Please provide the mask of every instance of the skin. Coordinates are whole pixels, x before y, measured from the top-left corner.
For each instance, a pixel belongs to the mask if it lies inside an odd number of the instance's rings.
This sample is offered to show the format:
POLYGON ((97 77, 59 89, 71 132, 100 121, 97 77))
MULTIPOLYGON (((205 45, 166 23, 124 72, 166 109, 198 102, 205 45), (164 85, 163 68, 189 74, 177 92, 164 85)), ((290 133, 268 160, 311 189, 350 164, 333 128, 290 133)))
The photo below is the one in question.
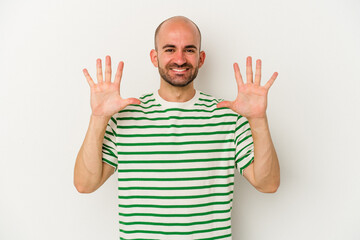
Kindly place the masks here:
MULTIPOLYGON (((157 50, 152 49, 149 55, 154 66, 160 69, 164 69, 172 79, 175 84, 181 85, 188 81, 188 77, 195 73, 203 64, 206 56, 204 51, 200 51, 200 36, 195 26, 188 20, 182 17, 175 17, 163 24, 157 36, 157 50), (173 66, 189 65, 193 68, 179 67, 171 67, 167 70, 168 65, 173 66), (181 72, 177 72, 171 69, 180 69, 185 71, 181 72)), ((190 100, 195 94, 194 84, 192 82, 185 86, 174 86, 165 81, 163 77, 160 76, 160 84, 159 95, 164 99, 171 102, 184 102, 190 100)))
POLYGON ((111 60, 110 56, 106 56, 105 80, 103 77, 101 59, 97 59, 97 83, 96 85, 86 69, 82 70, 90 87, 91 97, 91 106, 92 112, 89 125, 86 136, 77 156, 74 171, 74 184, 79 193, 89 193, 93 192, 101 186, 114 172, 115 168, 107 164, 102 162, 102 144, 107 124, 112 115, 124 108, 130 104, 140 104, 140 100, 135 98, 129 98, 125 99, 120 96, 120 85, 124 63, 120 62, 117 69, 114 82, 111 82, 111 76, 112 72, 111 67, 111 60))
POLYGON ((244 170, 243 175, 258 191, 266 193, 272 193, 276 192, 280 184, 280 169, 277 156, 271 137, 266 114, 268 92, 279 73, 275 72, 267 83, 263 86, 260 85, 261 81, 261 61, 260 59, 256 61, 256 66, 255 79, 253 78, 252 63, 251 57, 247 57, 246 70, 246 75, 247 81, 244 83, 238 64, 234 63, 234 70, 238 93, 237 98, 233 101, 225 101, 218 103, 217 107, 227 107, 248 119, 252 133, 254 144, 254 161, 244 170))
MULTIPOLYGON (((123 99, 120 95, 120 84, 124 63, 120 62, 117 69, 114 82, 111 82, 111 58, 106 56, 105 80, 104 82, 101 64, 101 59, 97 59, 97 83, 96 85, 85 68, 83 71, 91 90, 91 105, 92 113, 88 130, 76 160, 74 172, 74 185, 80 193, 89 193, 94 191, 102 185, 114 172, 114 168, 107 164, 102 162, 102 143, 107 123, 112 115, 131 104, 140 104, 140 100, 135 98, 123 99)), ((218 104, 217 107, 226 107, 247 118, 250 125, 254 142, 254 161, 243 172, 245 178, 259 191, 269 193, 277 192, 280 182, 280 170, 277 155, 270 134, 266 113, 268 91, 278 75, 276 71, 265 85, 261 87, 261 60, 256 61, 255 79, 252 70, 252 59, 248 56, 246 67, 246 82, 243 81, 238 64, 234 63, 235 78, 238 86, 238 95, 234 101, 224 101, 218 104)), ((195 92, 193 81, 190 81, 198 69, 204 64, 205 54, 200 48, 200 36, 195 26, 187 19, 183 17, 174 17, 164 23, 157 36, 157 50, 151 50, 150 57, 153 65, 161 70, 159 95, 164 99, 171 102, 184 102, 189 100, 194 96, 195 92), (165 74, 167 79, 162 78, 165 74)))

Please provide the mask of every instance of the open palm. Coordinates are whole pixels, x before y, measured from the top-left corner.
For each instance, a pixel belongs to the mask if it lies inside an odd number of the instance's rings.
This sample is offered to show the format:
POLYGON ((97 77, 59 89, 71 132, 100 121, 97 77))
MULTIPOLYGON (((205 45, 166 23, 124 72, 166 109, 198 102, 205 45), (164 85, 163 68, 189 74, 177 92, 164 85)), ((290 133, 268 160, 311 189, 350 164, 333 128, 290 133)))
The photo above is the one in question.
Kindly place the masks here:
POLYGON ((135 98, 129 98, 125 99, 121 97, 120 92, 120 85, 124 63, 120 62, 117 69, 114 82, 111 82, 111 59, 110 56, 106 56, 105 81, 103 81, 103 77, 101 59, 97 59, 97 79, 98 83, 96 85, 88 73, 87 69, 84 69, 83 72, 87 80, 90 87, 91 93, 91 103, 92 115, 106 117, 110 117, 117 112, 121 110, 130 104, 140 104, 140 100, 135 98))
POLYGON ((246 67, 246 76, 247 80, 245 84, 243 80, 237 63, 234 64, 235 79, 236 78, 238 90, 238 95, 234 101, 223 101, 218 103, 217 107, 227 107, 231 109, 235 112, 249 119, 254 118, 262 118, 266 116, 267 100, 267 96, 269 89, 275 80, 278 74, 279 73, 275 72, 267 83, 263 86, 260 85, 261 77, 261 60, 257 60, 256 64, 255 81, 253 81, 252 61, 251 57, 248 57, 246 67))

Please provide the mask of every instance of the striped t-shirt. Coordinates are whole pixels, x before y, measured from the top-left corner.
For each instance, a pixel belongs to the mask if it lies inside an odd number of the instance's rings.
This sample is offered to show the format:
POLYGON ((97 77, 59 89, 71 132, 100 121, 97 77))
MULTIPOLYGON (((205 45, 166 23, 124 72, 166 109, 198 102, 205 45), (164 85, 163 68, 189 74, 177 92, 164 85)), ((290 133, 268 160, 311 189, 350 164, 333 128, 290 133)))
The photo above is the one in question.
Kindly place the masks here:
POLYGON ((244 169, 252 162, 254 156, 252 135, 247 119, 226 108, 217 108, 216 105, 220 100, 196 90, 195 96, 187 102, 167 102, 160 97, 157 92, 141 96, 141 105, 131 105, 113 115, 108 124, 104 138, 103 147, 103 161, 109 164, 117 169, 118 185, 118 198, 120 239, 231 239, 231 216, 234 182, 234 172, 236 168, 242 175, 244 169))

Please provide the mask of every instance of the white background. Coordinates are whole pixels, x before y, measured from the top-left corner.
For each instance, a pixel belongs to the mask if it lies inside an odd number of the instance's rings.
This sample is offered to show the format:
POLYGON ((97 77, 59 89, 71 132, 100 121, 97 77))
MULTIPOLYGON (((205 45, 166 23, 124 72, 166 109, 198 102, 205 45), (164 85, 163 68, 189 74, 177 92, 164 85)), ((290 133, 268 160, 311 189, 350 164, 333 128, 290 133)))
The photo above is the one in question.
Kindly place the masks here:
POLYGON ((233 216, 233 240, 301 240, 305 239, 328 240, 360 240, 360 200, 359 151, 360 115, 359 110, 360 4, 358 0, 316 0, 194 1, 124 1, 96 0, 64 1, 34 0, 30 1, 0 0, 0 7, 0 232, 0 240, 118 239, 116 176, 112 177, 94 194, 79 194, 73 186, 73 169, 76 156, 87 130, 90 115, 89 88, 81 70, 86 67, 94 77, 96 57, 112 56, 113 68, 122 59, 125 63, 121 92, 124 97, 136 96, 159 89, 158 71, 150 62, 149 53, 153 45, 153 32, 162 20, 175 15, 185 15, 197 23, 203 34, 203 49, 208 55, 196 81, 196 88, 215 96, 232 100, 236 95, 232 64, 236 60, 244 72, 246 56, 263 59, 263 82, 269 79, 274 70, 280 74, 269 93, 268 115, 273 139, 281 163, 281 186, 276 194, 262 194, 253 189, 242 176, 236 176, 233 216))

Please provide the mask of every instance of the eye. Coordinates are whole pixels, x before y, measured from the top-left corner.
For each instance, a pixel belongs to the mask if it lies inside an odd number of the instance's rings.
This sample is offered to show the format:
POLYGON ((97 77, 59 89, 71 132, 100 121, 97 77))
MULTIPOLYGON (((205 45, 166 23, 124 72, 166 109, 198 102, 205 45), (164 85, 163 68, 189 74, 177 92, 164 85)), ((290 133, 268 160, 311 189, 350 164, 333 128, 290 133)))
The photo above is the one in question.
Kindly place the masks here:
POLYGON ((174 52, 174 49, 169 48, 164 50, 166 51, 164 52, 171 52, 169 53, 174 52))
POLYGON ((187 49, 186 52, 189 53, 195 53, 195 50, 193 49, 187 49))

